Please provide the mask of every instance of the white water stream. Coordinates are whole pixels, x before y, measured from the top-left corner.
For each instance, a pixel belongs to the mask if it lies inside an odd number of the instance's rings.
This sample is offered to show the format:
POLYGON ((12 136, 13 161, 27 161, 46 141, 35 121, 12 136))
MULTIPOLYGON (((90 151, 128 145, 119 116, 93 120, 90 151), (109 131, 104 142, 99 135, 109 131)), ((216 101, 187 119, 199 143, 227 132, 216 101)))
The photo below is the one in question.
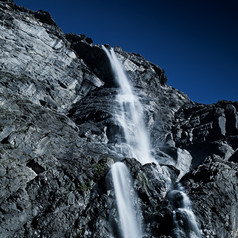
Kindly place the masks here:
POLYGON ((175 227, 174 234, 175 234, 177 238, 181 238, 181 232, 178 225, 178 222, 176 212, 181 213, 184 220, 184 224, 186 224, 186 228, 187 232, 186 237, 191 238, 201 238, 202 236, 197 224, 195 215, 194 214, 191 207, 191 202, 188 196, 184 191, 183 187, 179 184, 178 185, 177 189, 171 191, 169 197, 170 195, 171 200, 175 200, 177 208, 177 212, 175 210, 173 213, 173 218, 175 227))
MULTIPOLYGON (((159 163, 151 156, 150 142, 145 125, 144 120, 143 108, 137 96, 133 92, 132 88, 120 62, 119 61, 113 49, 108 50, 103 46, 102 46, 109 59, 114 76, 117 82, 120 87, 120 91, 116 97, 116 102, 118 105, 118 109, 115 113, 115 118, 123 130, 125 138, 125 146, 122 142, 119 146, 123 155, 127 157, 133 157, 138 160, 142 164, 150 163, 153 162, 157 164, 159 163)), ((127 168, 123 163, 119 162, 112 165, 111 169, 116 198, 122 236, 124 238, 141 238, 143 233, 142 228, 142 224, 137 214, 140 214, 140 210, 139 206, 135 206, 132 204, 137 204, 137 198, 133 189, 132 182, 127 168), (134 197, 130 196, 134 193, 134 197)), ((173 194, 179 193, 182 197, 182 203, 179 207, 178 210, 186 215, 188 219, 189 230, 191 230, 191 237, 201 238, 201 235, 196 222, 195 216, 191 209, 191 203, 187 195, 181 189, 170 192, 173 194)), ((177 225, 176 214, 174 214, 175 228, 177 225)))
POLYGON ((129 171, 125 164, 120 162, 116 162, 118 163, 113 164, 111 168, 112 177, 114 186, 118 212, 119 213, 121 233, 123 238, 142 238, 142 228, 141 230, 142 224, 140 218, 140 211, 138 207, 138 201, 137 196, 133 188, 132 181, 129 171))
MULTIPOLYGON (((122 129, 126 139, 125 146, 122 142, 119 146, 122 153, 125 156, 133 157, 143 164, 153 162, 155 160, 151 157, 150 150, 150 145, 149 138, 146 131, 144 123, 143 109, 141 104, 138 99, 134 94, 126 75, 113 49, 109 51, 104 46, 103 48, 109 59, 114 76, 117 82, 120 87, 120 91, 116 97, 116 102, 118 105, 118 109, 115 113, 115 118, 122 129)), ((119 215, 120 226, 122 235, 123 238, 142 238, 143 234, 142 227, 142 223, 139 218, 140 210, 137 200, 137 196, 133 188, 129 172, 126 166, 122 163, 119 162, 112 165, 111 170, 117 203, 117 207, 119 215), (130 195, 134 194, 133 197, 130 195)))
MULTIPOLYGON (((115 78, 117 82, 120 87, 120 91, 116 97, 116 102, 118 105, 118 109, 115 113, 115 118, 123 130, 125 137, 126 145, 130 150, 124 151, 124 155, 128 157, 132 157, 138 160, 142 164, 154 162, 156 163, 156 161, 151 155, 150 143, 149 138, 147 131, 145 127, 144 119, 143 108, 138 98, 133 92, 132 88, 126 75, 112 47, 110 51, 103 47, 110 61, 112 70, 115 78)), ((121 149, 124 150, 125 146, 121 145, 121 149)))

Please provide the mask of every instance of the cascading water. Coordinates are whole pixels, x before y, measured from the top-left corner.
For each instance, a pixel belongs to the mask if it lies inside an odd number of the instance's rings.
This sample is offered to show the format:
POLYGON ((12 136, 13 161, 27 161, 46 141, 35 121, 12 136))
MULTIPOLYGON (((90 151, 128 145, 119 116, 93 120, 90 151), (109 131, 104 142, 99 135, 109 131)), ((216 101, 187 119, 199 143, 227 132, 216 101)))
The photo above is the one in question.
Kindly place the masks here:
MULTIPOLYGON (((149 137, 146 130, 144 121, 143 108, 138 98, 134 93, 126 75, 113 49, 108 50, 103 46, 102 46, 109 59, 114 76, 117 82, 120 87, 120 91, 116 97, 116 102, 118 105, 118 109, 115 113, 115 117, 120 126, 123 130, 125 139, 125 145, 121 142, 119 145, 121 151, 124 156, 129 157, 127 156, 133 157, 143 164, 154 162, 158 165, 158 163, 151 155, 150 144, 149 137)), ((139 211, 135 211, 135 207, 131 201, 136 201, 136 197, 130 197, 130 191, 134 188, 130 185, 129 173, 127 168, 124 164, 119 162, 114 164, 111 169, 116 197, 121 229, 123 238, 138 238, 142 237, 141 223, 136 215, 141 213, 139 211)), ((190 238, 200 238, 201 234, 196 222, 195 216, 191 209, 191 203, 188 197, 181 187, 177 187, 179 189, 170 191, 170 197, 177 205, 177 211, 173 214, 175 229, 175 235, 180 238, 180 233, 182 232, 178 224, 177 213, 183 214, 187 223, 186 232, 190 238)), ((139 209, 138 205, 136 209, 139 209)))
MULTIPOLYGON (((143 110, 138 98, 134 95, 126 75, 113 49, 109 51, 104 47, 103 48, 109 59, 115 79, 116 79, 121 89, 116 98, 116 102, 118 105, 118 109, 115 113, 115 117, 120 126, 123 130, 126 142, 119 145, 121 151, 123 155, 133 157, 143 164, 156 161, 151 156, 149 138, 146 131, 143 119, 143 110), (126 146, 130 150, 125 150, 126 146)), ((129 173, 127 167, 122 163, 115 163, 111 169, 116 198, 122 236, 124 238, 141 238, 143 233, 142 230, 142 223, 136 214, 140 214, 140 210, 139 205, 133 207, 133 203, 138 204, 136 196, 131 197, 131 192, 134 188, 130 185, 129 173)))
POLYGON ((116 97, 116 102, 118 105, 118 109, 115 113, 115 117, 120 126, 123 130, 126 142, 126 147, 130 147, 128 151, 125 151, 125 148, 123 144, 119 145, 121 149, 124 156, 128 156, 136 158, 141 164, 156 162, 156 160, 151 156, 150 149, 150 144, 149 137, 146 130, 144 121, 143 108, 141 104, 136 95, 134 95, 132 88, 124 71, 121 64, 118 59, 113 49, 109 51, 103 46, 103 48, 109 58, 114 76, 117 82, 120 87, 120 91, 116 97))
POLYGON ((169 198, 172 202, 175 208, 173 212, 173 217, 175 229, 174 227, 174 234, 177 238, 184 237, 184 235, 189 238, 202 238, 201 233, 197 225, 196 218, 192 210, 191 206, 191 202, 189 198, 185 192, 184 191, 183 187, 179 184, 178 184, 176 189, 172 190, 169 194, 168 196, 169 198), (179 220, 184 220, 183 221, 183 228, 182 230, 179 226, 179 220), (179 219, 177 217, 179 214, 179 219), (185 230, 185 235, 183 230, 185 230))
POLYGON ((112 177, 115 191, 115 195, 117 203, 117 207, 119 215, 121 232, 123 238, 142 238, 142 228, 141 230, 142 224, 140 218, 140 211, 138 206, 138 200, 132 184, 132 180, 126 165, 120 162, 116 162, 118 163, 113 164, 111 168, 112 177))

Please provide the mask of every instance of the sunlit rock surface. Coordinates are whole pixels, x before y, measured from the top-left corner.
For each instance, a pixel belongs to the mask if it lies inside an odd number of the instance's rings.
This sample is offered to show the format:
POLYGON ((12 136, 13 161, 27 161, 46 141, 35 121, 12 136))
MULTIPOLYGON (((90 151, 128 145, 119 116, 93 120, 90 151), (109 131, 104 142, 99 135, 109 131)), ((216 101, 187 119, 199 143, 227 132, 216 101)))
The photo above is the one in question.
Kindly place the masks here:
MULTIPOLYGON (((113 163, 120 160, 129 168, 139 200, 143 217, 145 237, 174 237, 174 208, 167 196, 179 181, 190 197, 199 228, 205 237, 237 237, 238 233, 238 170, 237 166, 238 156, 238 102, 231 102, 222 100, 215 104, 205 105, 193 102, 183 93, 169 86, 164 71, 146 60, 139 54, 125 52, 119 47, 114 48, 117 56, 123 65, 138 97, 144 108, 146 126, 150 134, 153 157, 161 164, 159 171, 155 164, 142 165, 132 158, 125 158, 116 152, 117 141, 122 138, 122 132, 113 117, 115 108, 113 103, 119 89, 113 77, 108 58, 100 46, 93 45, 93 41, 84 35, 64 34, 47 12, 41 11, 35 12, 16 6, 11 0, 0 1, 0 167, 0 237, 6 238, 19 237, 109 237, 112 227, 116 227, 118 219, 112 183, 110 177, 110 168, 113 163)), ((182 218, 178 223, 181 229, 187 230, 182 218)))

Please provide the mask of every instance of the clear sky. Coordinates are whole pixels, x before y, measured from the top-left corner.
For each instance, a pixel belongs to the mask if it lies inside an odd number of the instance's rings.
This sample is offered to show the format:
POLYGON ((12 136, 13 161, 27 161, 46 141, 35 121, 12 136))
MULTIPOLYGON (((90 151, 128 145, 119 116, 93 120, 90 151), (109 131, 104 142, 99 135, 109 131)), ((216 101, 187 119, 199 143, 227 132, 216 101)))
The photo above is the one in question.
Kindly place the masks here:
POLYGON ((69 33, 84 34, 92 38, 95 44, 103 44, 107 43, 113 46, 120 46, 125 51, 139 53, 148 60, 164 69, 168 78, 168 84, 186 93, 192 100, 202 103, 214 103, 221 99, 234 101, 238 101, 238 0, 136 0, 39 0, 14 0, 19 5, 24 6, 33 10, 42 10, 49 11, 56 22, 65 33, 69 33))

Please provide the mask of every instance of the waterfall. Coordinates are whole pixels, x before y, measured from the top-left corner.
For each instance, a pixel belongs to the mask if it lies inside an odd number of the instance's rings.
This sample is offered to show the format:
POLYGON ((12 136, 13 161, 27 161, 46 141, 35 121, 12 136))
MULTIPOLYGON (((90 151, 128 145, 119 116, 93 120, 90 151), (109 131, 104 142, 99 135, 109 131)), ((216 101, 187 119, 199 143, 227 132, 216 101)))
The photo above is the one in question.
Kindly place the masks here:
POLYGON ((142 164, 149 163, 153 162, 156 163, 156 161, 151 155, 149 136, 148 136, 144 121, 143 107, 138 98, 133 92, 132 88, 126 75, 121 64, 118 59, 113 49, 107 50, 103 45, 103 48, 107 55, 110 61, 111 67, 115 78, 117 82, 120 87, 120 91, 116 97, 116 103, 118 104, 118 108, 115 112, 115 118, 123 130, 125 139, 126 140, 125 145, 122 142, 119 146, 124 156, 134 157, 136 159, 142 164))
POLYGON ((183 234, 185 229, 186 237, 193 238, 200 238, 202 237, 196 221, 196 218, 192 210, 191 206, 191 202, 188 196, 184 191, 183 187, 179 184, 178 183, 178 187, 170 192, 168 196, 169 198, 172 202, 176 210, 173 211, 173 215, 174 225, 175 226, 174 230, 174 234, 177 238, 184 237, 183 234), (182 230, 179 226, 179 220, 181 220, 182 218, 184 228, 182 230), (177 218, 177 214, 179 214, 179 219, 177 218))
MULTIPOLYGON (((137 96, 135 95, 124 70, 113 49, 107 50, 103 45, 102 47, 109 59, 114 76, 120 88, 120 90, 116 97, 116 102, 118 107, 114 115, 117 122, 123 130, 125 142, 120 141, 119 147, 122 154, 127 157, 133 157, 143 164, 154 162, 158 165, 158 162, 151 156, 150 142, 144 122, 144 117, 143 108, 137 96)), ((133 206, 133 205, 137 200, 136 196, 131 197, 131 191, 133 191, 132 182, 127 167, 122 163, 118 162, 113 165, 111 169, 116 198, 121 230, 123 238, 138 238, 142 237, 141 223, 136 214, 140 214, 139 207, 133 206)), ((181 186, 176 190, 172 190, 169 195, 168 195, 175 205, 176 209, 173 213, 174 224, 175 228, 174 231, 176 236, 179 238, 183 231, 179 226, 179 221, 177 218, 177 213, 181 214, 186 225, 185 229, 186 237, 200 238, 201 234, 196 222, 195 216, 191 209, 191 202, 181 186)))
MULTIPOLYGON (((151 156, 150 151, 150 144, 148 135, 147 135, 143 119, 143 109, 141 104, 138 99, 134 94, 121 64, 118 60, 113 48, 109 52, 103 45, 103 49, 106 53, 110 62, 114 76, 120 88, 120 92, 116 97, 116 102, 118 106, 117 110, 115 110, 115 118, 117 122, 122 129, 126 140, 124 144, 121 142, 119 145, 120 150, 123 155, 133 157, 143 164, 155 161, 151 156)), ((140 216, 140 210, 135 192, 133 192, 133 187, 129 172, 126 166, 122 163, 119 162, 112 165, 111 170, 117 204, 117 208, 119 216, 119 222, 122 235, 123 238, 142 238, 142 223, 139 218, 140 216), (137 203, 137 206, 133 205, 137 203)))
POLYGON ((113 164, 111 168, 112 177, 114 186, 117 205, 119 216, 120 225, 122 236, 124 238, 142 238, 142 228, 141 230, 142 225, 140 219, 140 211, 138 207, 138 200, 132 184, 132 180, 130 176, 129 171, 126 166, 126 165, 120 162, 116 162, 118 163, 113 164))

